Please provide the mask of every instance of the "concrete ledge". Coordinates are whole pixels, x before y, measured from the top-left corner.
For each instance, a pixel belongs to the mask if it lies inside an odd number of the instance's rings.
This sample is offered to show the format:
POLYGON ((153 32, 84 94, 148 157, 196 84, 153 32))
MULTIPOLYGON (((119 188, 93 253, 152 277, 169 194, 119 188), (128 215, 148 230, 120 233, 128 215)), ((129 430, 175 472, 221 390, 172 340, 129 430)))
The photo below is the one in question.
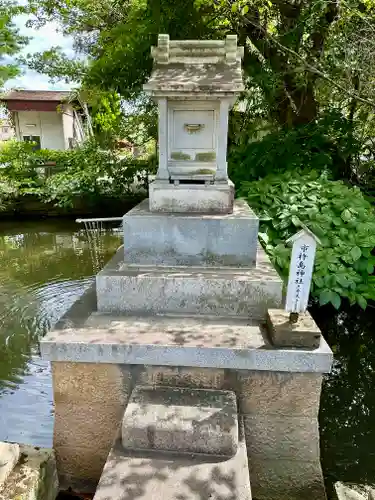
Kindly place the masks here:
POLYGON ((131 396, 122 421, 122 442, 125 449, 140 450, 152 450, 219 455, 230 457, 236 455, 238 444, 238 427, 236 397, 232 391, 224 391, 156 386, 137 386, 131 396))
POLYGON ((241 200, 236 200, 234 204, 233 213, 220 215, 201 215, 172 213, 162 214, 150 211, 148 200, 144 200, 125 215, 123 221, 125 262, 130 264, 145 265, 192 266, 202 265, 209 266, 221 265, 230 266, 251 266, 255 265, 257 249, 257 241, 259 220, 247 204, 241 200))
POLYGON ((42 358, 52 361, 61 361, 147 365, 182 366, 289 372, 330 372, 332 360, 332 352, 322 336, 319 348, 314 350, 298 349, 275 349, 269 343, 262 329, 246 320, 211 317, 197 318, 182 316, 118 317, 102 314, 94 314, 82 328, 70 328, 52 331, 40 342, 42 358))
POLYGON ((168 182, 155 180, 149 184, 149 196, 150 210, 154 212, 205 213, 229 213, 233 210, 234 192, 234 185, 229 179, 226 183, 204 184, 181 184, 175 185, 168 182))
POLYGON ((98 311, 102 312, 121 313, 137 315, 158 314, 176 314, 174 313, 242 317, 265 320, 267 309, 281 307, 283 282, 262 249, 258 248, 256 267, 245 268, 233 267, 199 267, 177 266, 173 267, 153 266, 135 266, 125 264, 123 260, 123 250, 119 249, 117 253, 96 277, 98 311))

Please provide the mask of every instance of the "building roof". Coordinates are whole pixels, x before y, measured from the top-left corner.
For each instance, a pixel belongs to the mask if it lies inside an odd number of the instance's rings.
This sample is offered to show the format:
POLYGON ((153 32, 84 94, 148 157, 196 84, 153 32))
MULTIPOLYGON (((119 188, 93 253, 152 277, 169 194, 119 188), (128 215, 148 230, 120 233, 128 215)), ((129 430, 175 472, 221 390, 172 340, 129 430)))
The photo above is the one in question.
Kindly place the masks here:
POLYGON ((0 101, 50 101, 59 102, 64 101, 68 99, 70 95, 70 91, 57 91, 35 90, 13 90, 4 95, 0 97, 0 101))
POLYGON ((235 93, 241 92, 244 88, 242 79, 241 62, 243 55, 243 48, 237 46, 237 35, 228 35, 225 40, 192 40, 170 41, 168 35, 159 35, 158 46, 152 48, 152 56, 154 60, 154 67, 150 78, 143 89, 155 94, 182 92, 201 92, 206 94, 235 93))

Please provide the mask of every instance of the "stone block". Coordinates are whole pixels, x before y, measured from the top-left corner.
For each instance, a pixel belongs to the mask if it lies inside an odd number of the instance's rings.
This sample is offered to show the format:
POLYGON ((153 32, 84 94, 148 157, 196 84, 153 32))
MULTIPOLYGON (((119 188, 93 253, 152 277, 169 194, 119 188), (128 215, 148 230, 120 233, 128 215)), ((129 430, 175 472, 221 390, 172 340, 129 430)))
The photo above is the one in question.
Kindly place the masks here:
POLYGON ((274 345, 278 347, 299 347, 315 349, 319 347, 322 333, 307 310, 304 314, 299 314, 296 324, 289 321, 289 313, 280 309, 269 309, 267 313, 267 326, 274 345))
POLYGON ((120 424, 130 391, 131 378, 130 371, 113 364, 75 363, 52 363, 55 406, 54 441, 54 448, 56 452, 58 471, 61 482, 65 489, 71 486, 83 488, 87 482, 90 492, 99 479, 101 471, 120 424))
POLYGON ((0 489, 17 463, 20 455, 19 445, 17 444, 2 442, 0 442, 0 489))
POLYGON ((245 441, 240 437, 238 449, 236 454, 230 458, 196 455, 188 456, 181 454, 154 452, 133 452, 125 453, 119 438, 110 453, 93 500, 124 500, 124 498, 142 500, 252 500, 245 441))
POLYGON ((258 239, 257 241, 259 220, 245 202, 241 200, 235 200, 233 213, 220 215, 204 215, 171 213, 163 214, 151 212, 148 204, 148 200, 144 200, 124 216, 123 225, 125 262, 130 264, 145 265, 222 266, 255 266, 258 239))
MULTIPOLYGON (((98 450, 108 452, 111 446, 117 430, 120 424, 125 408, 125 403, 117 403, 91 404, 87 402, 78 403, 74 401, 72 402, 57 403, 55 406, 54 449, 58 450, 59 446, 65 446, 84 447, 92 450, 94 454, 98 450)), ((104 401, 105 395, 102 396, 104 401)))
POLYGON ((52 370, 54 397, 55 403, 68 403, 77 402, 80 404, 84 402, 97 405, 107 405, 112 402, 116 404, 124 405, 127 401, 130 393, 131 379, 130 371, 123 368, 115 364, 107 364, 59 362, 52 362, 52 370))
POLYGON ((283 282, 261 248, 258 252, 257 265, 253 268, 202 267, 136 266, 124 264, 122 250, 121 254, 114 257, 96 277, 98 311, 105 312, 135 314, 203 314, 221 316, 241 316, 249 318, 265 320, 267 309, 281 306, 283 282))
POLYGON ((257 416, 251 416, 247 415, 243 417, 248 455, 251 461, 254 457, 264 460, 268 459, 313 460, 319 461, 320 457, 319 442, 319 432, 317 419, 313 417, 292 416, 286 417, 277 417, 273 415, 261 414, 257 416))
POLYGON ((20 459, 2 486, 0 486, 0 500, 55 500, 59 491, 59 487, 56 469, 56 462, 53 450, 35 448, 28 446, 20 445, 20 459))
POLYGON ((249 466, 253 498, 264 500, 326 500, 326 496, 321 466, 319 460, 309 461, 285 459, 261 459, 257 457, 249 457, 249 466))
POLYGON ((211 184, 190 184, 181 183, 176 185, 165 181, 155 180, 149 184, 149 203, 151 212, 200 213, 221 213, 223 214, 232 212, 234 199, 234 184, 230 181, 211 184))
POLYGON ((152 450, 232 456, 237 452, 238 437, 237 408, 235 394, 228 391, 224 391, 155 386, 153 387, 139 386, 134 389, 122 421, 122 442, 125 449, 152 450))
POLYGON ((238 371, 236 385, 238 397, 239 411, 243 414, 252 414, 257 415, 268 414, 272 414, 279 417, 288 416, 306 416, 317 417, 319 409, 322 379, 322 375, 317 373, 292 373, 269 371, 238 371))

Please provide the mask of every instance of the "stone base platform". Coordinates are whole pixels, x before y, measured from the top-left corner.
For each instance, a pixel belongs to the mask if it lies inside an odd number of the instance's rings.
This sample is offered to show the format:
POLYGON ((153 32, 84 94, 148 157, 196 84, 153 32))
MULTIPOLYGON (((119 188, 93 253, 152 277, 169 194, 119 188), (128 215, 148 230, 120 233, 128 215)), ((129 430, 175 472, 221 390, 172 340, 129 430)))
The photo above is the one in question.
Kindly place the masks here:
POLYGON ((238 200, 234 201, 233 214, 214 215, 170 213, 162 214, 149 211, 149 200, 144 200, 125 215, 123 220, 124 240, 124 254, 126 264, 137 264, 172 266, 254 266, 257 252, 258 219, 254 213, 244 201, 238 200))
MULTIPOLYGON (((133 389, 138 385, 180 387, 192 389, 215 389, 235 392, 238 404, 238 413, 244 422, 249 469, 254 497, 269 500, 325 500, 324 489, 319 459, 319 437, 317 421, 322 373, 330 370, 333 354, 322 337, 319 349, 285 349, 274 348, 261 325, 239 318, 167 316, 132 317, 92 313, 92 291, 88 291, 59 323, 58 327, 41 341, 41 355, 52 362, 55 409, 54 444, 61 488, 94 492, 133 389)), ((177 462, 163 457, 128 456, 114 454, 103 476, 97 494, 104 495, 109 485, 110 468, 114 466, 113 487, 124 478, 129 494, 144 483, 137 473, 146 478, 147 487, 140 490, 139 498, 157 498, 159 494, 168 498, 168 490, 163 490, 163 480, 158 480, 160 470, 176 481, 185 481, 193 474, 200 480, 200 474, 224 474, 230 461, 211 461, 207 469, 197 468, 178 457, 177 462), (153 497, 148 488, 156 489, 153 497)), ((198 491, 207 492, 208 484, 203 475, 198 491)), ((115 489, 107 498, 117 498, 115 489)))
POLYGON ((265 320, 267 309, 281 307, 283 282, 270 262, 263 249, 259 247, 258 250, 256 267, 245 268, 225 267, 145 266, 137 266, 124 263, 122 247, 118 252, 96 277, 97 295, 97 307, 100 312, 120 313, 140 315, 157 314, 190 314, 226 316, 240 316, 257 320, 265 320))
POLYGON ((218 368, 299 372, 322 372, 329 371, 332 359, 331 351, 322 337, 319 349, 275 349, 269 341, 266 332, 261 326, 246 319, 184 316, 180 315, 139 317, 133 316, 116 316, 94 312, 80 327, 57 329, 50 332, 40 343, 42 357, 51 361, 133 364, 218 368))
POLYGON ((119 436, 110 452, 98 485, 95 495, 93 500, 122 500, 126 499, 149 500, 225 500, 252 500, 245 440, 242 432, 236 456, 228 458, 199 455, 183 456, 179 454, 163 452, 125 452, 119 436))
POLYGON ((211 184, 190 184, 175 184, 168 181, 155 180, 149 184, 150 208, 151 212, 160 212, 165 213, 169 212, 210 214, 215 213, 226 214, 232 212, 233 208, 234 194, 234 185, 230 180, 211 184))

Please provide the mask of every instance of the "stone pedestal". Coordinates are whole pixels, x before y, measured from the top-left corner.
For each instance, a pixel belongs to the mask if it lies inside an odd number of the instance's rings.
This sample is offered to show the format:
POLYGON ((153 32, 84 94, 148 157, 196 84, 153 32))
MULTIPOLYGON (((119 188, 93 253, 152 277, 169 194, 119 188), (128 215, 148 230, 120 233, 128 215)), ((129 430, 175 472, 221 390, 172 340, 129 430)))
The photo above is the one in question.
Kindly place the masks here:
POLYGON ((241 200, 236 200, 231 214, 207 214, 155 213, 150 210, 147 199, 125 214, 123 221, 124 237, 124 260, 125 264, 144 265, 183 266, 225 266, 254 267, 256 262, 258 227, 259 223, 258 218, 245 202, 241 200))
POLYGON ((150 206, 150 211, 155 212, 190 213, 225 214, 231 213, 233 209, 234 193, 234 186, 232 182, 228 180, 221 183, 211 183, 209 182, 200 184, 191 182, 185 183, 179 181, 173 182, 168 182, 155 180, 149 184, 150 206))

